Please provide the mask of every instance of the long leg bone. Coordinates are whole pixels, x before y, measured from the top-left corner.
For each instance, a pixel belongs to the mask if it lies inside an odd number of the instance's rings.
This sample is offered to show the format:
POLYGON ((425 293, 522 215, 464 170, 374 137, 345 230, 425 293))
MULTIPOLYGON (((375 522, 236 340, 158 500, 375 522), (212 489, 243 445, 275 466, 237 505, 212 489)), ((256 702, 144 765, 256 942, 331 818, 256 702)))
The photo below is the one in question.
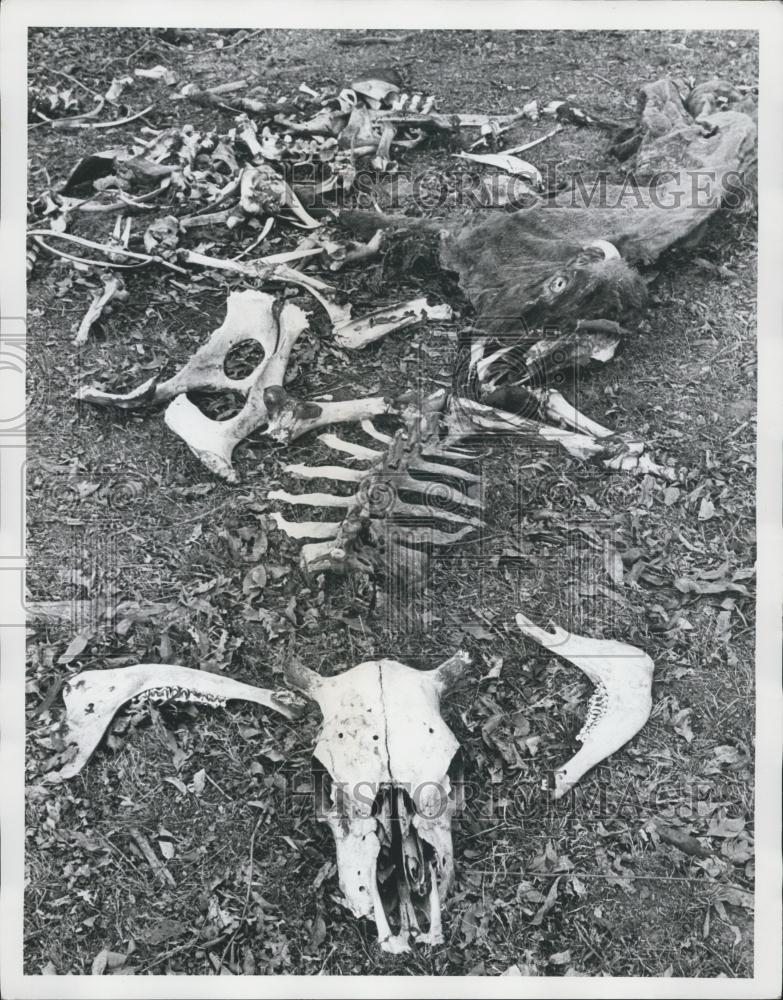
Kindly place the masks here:
POLYGON ((185 667, 165 664, 141 664, 137 666, 81 672, 66 684, 64 696, 66 712, 64 720, 64 738, 67 746, 74 748, 74 755, 56 772, 49 776, 51 780, 64 780, 72 777, 80 771, 95 749, 118 711, 126 702, 143 695, 149 700, 160 701, 176 700, 219 706, 232 699, 245 700, 273 709, 289 719, 300 717, 305 706, 288 691, 278 692, 253 686, 227 677, 185 667))
POLYGON ((268 415, 268 425, 264 433, 281 443, 287 444, 311 430, 337 423, 358 422, 376 416, 398 412, 395 404, 390 398, 376 396, 353 400, 321 402, 304 402, 290 395, 283 389, 282 380, 265 391, 265 403, 268 415))
POLYGON ((621 642, 577 636, 557 627, 550 633, 536 626, 521 613, 516 616, 517 623, 523 633, 553 653, 563 657, 587 675, 596 688, 590 700, 586 721, 576 739, 584 745, 573 758, 556 770, 554 798, 560 798, 572 788, 586 772, 622 747, 645 725, 651 711, 654 662, 642 650, 621 642))
POLYGON ((420 322, 425 318, 440 320, 449 320, 453 315, 451 307, 446 304, 430 306, 425 298, 421 297, 407 303, 381 309, 355 320, 351 320, 335 327, 334 334, 336 343, 343 348, 361 349, 385 336, 392 331, 405 328, 420 322))

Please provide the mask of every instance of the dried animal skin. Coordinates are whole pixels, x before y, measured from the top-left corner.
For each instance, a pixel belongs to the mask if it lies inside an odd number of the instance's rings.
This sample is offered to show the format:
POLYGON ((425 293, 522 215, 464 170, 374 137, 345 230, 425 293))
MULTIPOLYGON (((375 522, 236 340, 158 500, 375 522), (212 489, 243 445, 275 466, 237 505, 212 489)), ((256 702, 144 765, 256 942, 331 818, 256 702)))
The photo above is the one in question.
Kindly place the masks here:
POLYGON ((593 767, 614 753, 639 732, 649 718, 652 705, 652 685, 654 662, 642 650, 622 642, 577 636, 555 626, 551 633, 537 627, 521 613, 515 617, 522 633, 550 651, 566 659, 584 673, 596 687, 589 703, 586 721, 576 738, 583 745, 576 755, 555 771, 554 799, 562 797, 593 767))
POLYGON ((67 681, 63 696, 66 710, 63 729, 64 742, 75 752, 59 770, 49 775, 50 780, 66 780, 79 773, 97 746, 119 709, 129 701, 140 696, 153 701, 183 701, 220 707, 232 699, 246 700, 272 709, 291 720, 302 715, 302 706, 287 692, 259 688, 224 676, 180 666, 164 664, 142 664, 131 667, 84 671, 67 681))

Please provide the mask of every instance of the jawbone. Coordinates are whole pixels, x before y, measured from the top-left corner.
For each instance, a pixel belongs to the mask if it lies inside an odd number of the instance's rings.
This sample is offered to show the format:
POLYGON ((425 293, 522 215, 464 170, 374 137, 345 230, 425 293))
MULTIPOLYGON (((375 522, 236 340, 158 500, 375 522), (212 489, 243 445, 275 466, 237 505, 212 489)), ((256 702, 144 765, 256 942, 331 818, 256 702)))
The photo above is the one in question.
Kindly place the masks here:
POLYGON ((642 729, 649 717, 652 705, 652 685, 654 662, 642 650, 622 642, 578 636, 557 627, 550 633, 537 627, 521 613, 516 616, 517 623, 523 633, 554 653, 565 658, 584 673, 596 687, 589 703, 586 721, 576 738, 583 745, 576 755, 555 771, 553 797, 558 800, 573 787, 585 773, 618 750, 642 729))

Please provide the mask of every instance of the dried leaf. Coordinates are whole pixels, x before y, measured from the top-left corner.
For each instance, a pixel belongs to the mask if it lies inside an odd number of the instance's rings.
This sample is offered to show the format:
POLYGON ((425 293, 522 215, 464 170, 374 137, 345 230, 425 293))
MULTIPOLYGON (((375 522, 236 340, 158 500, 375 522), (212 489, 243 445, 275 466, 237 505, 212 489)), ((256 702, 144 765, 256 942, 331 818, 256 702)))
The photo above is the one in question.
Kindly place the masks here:
POLYGON ((204 790, 206 779, 206 771, 202 769, 195 773, 189 788, 197 797, 200 797, 204 790))
POLYGON ((698 514, 698 520, 704 521, 712 519, 715 515, 715 508, 712 502, 707 498, 702 498, 698 514))
POLYGON ((93 629, 90 627, 81 631, 73 638, 64 652, 58 659, 58 663, 62 665, 67 665, 80 656, 82 652, 86 649, 93 634, 93 629))
POLYGON ((556 902, 560 883, 562 876, 558 876, 554 881, 548 893, 544 902, 530 921, 531 925, 536 926, 540 926, 545 916, 552 908, 556 902))

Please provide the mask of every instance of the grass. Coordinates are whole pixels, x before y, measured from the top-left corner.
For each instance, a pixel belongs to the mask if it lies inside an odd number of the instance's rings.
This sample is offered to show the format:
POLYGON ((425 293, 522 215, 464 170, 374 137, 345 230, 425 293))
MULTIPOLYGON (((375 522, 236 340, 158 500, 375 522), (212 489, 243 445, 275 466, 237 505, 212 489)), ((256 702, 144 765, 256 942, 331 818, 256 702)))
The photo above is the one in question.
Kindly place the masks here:
MULTIPOLYGON (((668 505, 664 485, 613 474, 508 440, 482 462, 492 534, 433 563, 432 603, 408 629, 387 601, 373 614, 345 586, 302 579, 296 544, 269 530, 263 562, 282 569, 258 603, 246 600, 240 584, 264 545, 265 490, 288 484, 281 464, 324 461, 323 451, 307 439, 282 453, 252 439, 238 449, 239 487, 214 481, 156 416, 78 409, 71 397, 82 380, 137 384, 140 365, 180 365, 221 321, 228 287, 204 281, 184 291, 149 272, 129 279, 130 300, 78 356, 69 341, 89 297, 63 262, 40 261, 29 294, 29 579, 33 599, 84 598, 115 588, 122 600, 162 605, 157 615, 100 624, 84 653, 66 668, 57 663, 75 629, 39 627, 30 636, 26 970, 86 973, 102 948, 123 953, 136 974, 233 972, 331 974, 498 974, 512 967, 534 975, 751 976, 752 917, 715 897, 723 886, 753 887, 753 606, 734 594, 729 637, 717 627, 725 595, 695 599, 677 592, 673 579, 728 562, 731 569, 752 565, 754 541, 755 219, 743 214, 713 223, 697 253, 722 275, 681 251, 659 262, 647 329, 620 357, 579 385, 580 407, 601 422, 640 433, 681 471, 680 495, 668 505), (126 716, 80 777, 59 788, 43 785, 53 711, 36 714, 52 683, 76 669, 160 660, 219 669, 274 687, 292 650, 311 668, 331 674, 380 653, 429 668, 451 653, 468 628, 478 649, 504 659, 499 678, 475 683, 447 706, 447 717, 464 750, 470 802, 454 828, 458 878, 446 909, 446 945, 397 959, 380 955, 371 922, 354 920, 341 905, 328 830, 315 822, 307 791, 316 720, 293 725, 251 710, 144 709, 126 716), (540 789, 541 777, 570 755, 590 690, 576 672, 523 644, 512 621, 518 607, 532 618, 642 645, 656 662, 653 717, 636 740, 585 780, 573 799, 554 805, 540 789), (158 853, 171 843, 170 884, 153 875, 131 831, 139 830, 158 853), (704 857, 688 855, 659 838, 656 822, 689 833, 704 847, 704 857), (614 585, 603 564, 606 545, 628 557, 623 587, 614 585), (716 506, 713 520, 697 517, 704 497, 716 506), (741 833, 725 836, 731 820, 746 820, 741 833), (689 708, 690 740, 680 723, 689 708)), ((184 81, 225 82, 256 68, 274 94, 347 80, 355 68, 392 58, 446 111, 508 111, 532 97, 574 99, 607 117, 630 118, 636 87, 663 74, 756 82, 756 39, 738 31, 691 34, 685 51, 674 33, 450 32, 434 40, 429 32, 384 52, 339 48, 325 32, 266 32, 220 54, 203 31, 194 36, 194 53, 167 46, 146 31, 36 30, 30 39, 30 74, 54 82, 46 67, 65 68, 95 91, 137 65, 169 64, 184 81)), ((334 351, 315 336, 304 342, 296 390, 369 392, 449 380, 456 342, 468 319, 392 337, 354 359, 334 351)), ((30 192, 61 179, 87 151, 125 141, 134 131, 96 138, 42 128, 30 131, 30 192)), ((569 130, 535 150, 540 170, 607 167, 601 133, 569 130)), ((163 98, 149 116, 155 125, 230 126, 228 118, 163 98)), ((388 289, 370 267, 347 273, 340 282, 359 307, 411 289, 388 289)), ((455 160, 439 150, 419 152, 409 168, 441 175, 455 160)), ((140 108, 168 92, 144 80, 128 99, 140 108)), ((527 125, 513 141, 532 139, 538 127, 527 125)))

